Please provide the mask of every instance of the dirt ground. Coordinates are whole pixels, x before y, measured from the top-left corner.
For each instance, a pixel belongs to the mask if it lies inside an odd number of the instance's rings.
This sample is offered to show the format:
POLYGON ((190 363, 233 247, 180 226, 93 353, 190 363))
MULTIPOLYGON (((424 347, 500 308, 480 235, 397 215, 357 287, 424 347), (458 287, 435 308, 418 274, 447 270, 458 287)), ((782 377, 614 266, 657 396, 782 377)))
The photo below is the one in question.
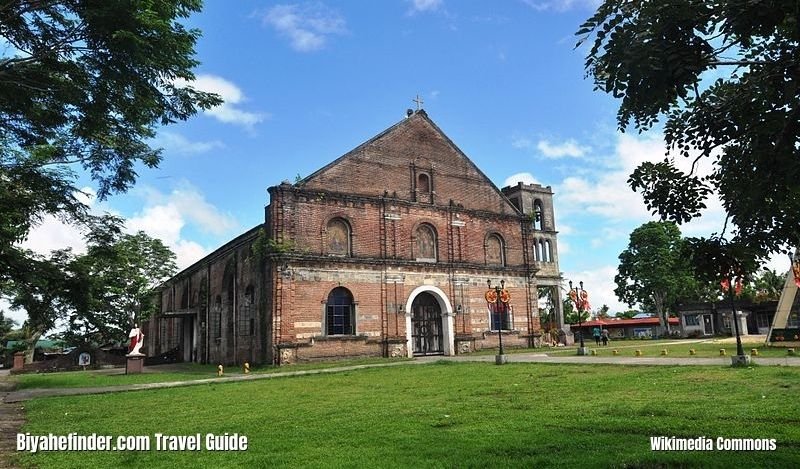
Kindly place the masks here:
POLYGON ((16 436, 25 421, 24 416, 24 408, 22 403, 7 403, 3 402, 6 395, 14 389, 14 384, 10 379, 8 370, 0 370, 0 469, 8 469, 17 467, 12 459, 16 452, 16 436))

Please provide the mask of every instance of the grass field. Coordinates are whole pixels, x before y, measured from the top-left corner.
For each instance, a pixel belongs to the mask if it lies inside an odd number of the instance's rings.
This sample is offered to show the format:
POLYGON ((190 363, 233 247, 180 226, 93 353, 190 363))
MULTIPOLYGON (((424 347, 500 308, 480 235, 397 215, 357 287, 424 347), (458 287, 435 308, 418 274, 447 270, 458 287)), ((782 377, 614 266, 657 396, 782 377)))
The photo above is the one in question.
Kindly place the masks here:
POLYGON ((661 467, 678 465, 701 467, 794 467, 800 459, 800 369, 781 367, 647 367, 598 365, 511 364, 500 367, 484 363, 439 362, 435 364, 366 369, 323 376, 319 375, 271 380, 76 397, 35 399, 25 404, 29 422, 23 430, 36 435, 59 434, 148 435, 152 440, 155 433, 178 435, 238 433, 249 437, 246 452, 54 452, 23 455, 21 465, 47 468, 86 467, 532 467, 661 467), (778 449, 771 452, 651 452, 650 436, 753 438, 775 438, 778 449))
MULTIPOLYGON (((182 363, 173 365, 146 367, 146 373, 129 375, 124 375, 124 368, 100 370, 15 375, 14 379, 17 389, 52 388, 100 387, 122 385, 197 380, 217 377, 217 366, 191 363, 182 363)), ((343 366, 384 363, 396 363, 398 359, 370 358, 361 359, 345 360, 292 365, 291 367, 265 366, 251 369, 254 374, 320 369, 343 366)), ((225 370, 224 376, 238 376, 243 375, 243 371, 240 367, 228 366, 225 370)))

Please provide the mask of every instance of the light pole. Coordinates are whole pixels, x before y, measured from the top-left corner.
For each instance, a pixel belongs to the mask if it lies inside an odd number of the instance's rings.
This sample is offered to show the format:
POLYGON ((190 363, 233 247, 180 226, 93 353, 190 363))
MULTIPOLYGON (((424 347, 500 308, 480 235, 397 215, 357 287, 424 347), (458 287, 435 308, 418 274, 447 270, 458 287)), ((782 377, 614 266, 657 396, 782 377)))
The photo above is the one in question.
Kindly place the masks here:
POLYGON ((498 316, 498 329, 499 353, 496 357, 496 364, 500 365, 507 362, 507 358, 504 353, 502 338, 503 322, 503 316, 506 311, 508 301, 510 300, 510 296, 504 287, 504 282, 501 278, 500 285, 491 286, 490 278, 487 282, 488 291, 485 296, 490 309, 494 311, 498 316))
MULTIPOLYGON (((730 298, 732 319, 734 323, 734 328, 736 336, 737 349, 737 353, 736 357, 732 357, 732 366, 750 365, 750 356, 745 354, 742 346, 739 323, 739 319, 737 315, 735 304, 735 296, 738 294, 736 290, 741 288, 743 281, 741 274, 735 281, 735 286, 734 283, 734 276, 730 274, 727 284, 728 289, 730 293, 730 298)), ((723 281, 723 289, 725 284, 723 281)))
POLYGON ((578 355, 587 355, 588 351, 585 346, 582 328, 582 316, 588 297, 588 292, 583 287, 583 282, 579 281, 579 287, 574 287, 571 279, 569 282, 570 291, 569 295, 575 305, 578 312, 579 329, 578 333, 579 333, 580 346, 577 352, 578 355))

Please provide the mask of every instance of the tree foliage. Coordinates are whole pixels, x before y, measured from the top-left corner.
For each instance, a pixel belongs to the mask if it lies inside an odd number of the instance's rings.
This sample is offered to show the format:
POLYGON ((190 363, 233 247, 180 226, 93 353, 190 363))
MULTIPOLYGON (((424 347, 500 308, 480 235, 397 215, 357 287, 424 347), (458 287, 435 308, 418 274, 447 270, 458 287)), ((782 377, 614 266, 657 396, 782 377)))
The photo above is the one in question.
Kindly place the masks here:
POLYGON ((16 323, 13 319, 5 317, 5 311, 0 310, 0 365, 6 363, 9 351, 6 347, 7 340, 11 340, 9 337, 16 326, 16 323))
POLYGON ((43 334, 54 328, 59 319, 64 319, 72 312, 86 307, 89 296, 86 279, 76 267, 76 257, 69 248, 52 252, 48 258, 29 251, 25 253, 28 263, 23 273, 5 284, 11 299, 11 308, 15 310, 25 310, 29 316, 22 327, 26 344, 26 363, 32 362, 35 344, 43 334))
POLYGON ((6 280, 24 275, 25 253, 14 247, 45 214, 53 214, 72 222, 86 222, 86 207, 76 197, 75 182, 79 171, 85 171, 97 185, 97 195, 101 200, 111 194, 125 191, 136 182, 138 166, 155 167, 161 160, 160 150, 149 147, 148 140, 154 137, 156 127, 187 119, 200 109, 219 104, 219 97, 178 84, 193 80, 192 70, 198 63, 194 57, 194 47, 200 31, 185 28, 181 21, 202 8, 200 0, 124 1, 96 1, 74 0, 48 1, 19 0, 2 2, 0 6, 0 41, 7 45, 0 50, 0 223, 0 292, 6 280))
POLYGON ((176 272, 175 254, 158 239, 153 238, 140 231, 135 234, 121 233, 121 220, 108 216, 104 223, 98 224, 87 236, 88 249, 86 254, 77 258, 74 264, 76 270, 80 271, 88 286, 88 299, 84 308, 76 309, 69 316, 70 327, 65 337, 66 342, 92 341, 96 343, 118 342, 123 341, 134 322, 147 319, 155 309, 153 289, 176 272))
POLYGON ((682 255, 684 242, 677 226, 671 222, 648 222, 631 232, 629 245, 619 256, 620 263, 615 280, 617 287, 614 291, 620 301, 627 303, 631 307, 638 303, 644 306, 651 306, 656 312, 663 327, 669 331, 668 319, 669 311, 681 296, 690 291, 694 284, 692 272, 686 258, 682 255))
MULTIPOLYGON (((733 229, 729 242, 722 239, 725 226, 719 236, 696 240, 692 246, 728 264, 698 268, 705 275, 726 270, 753 268, 753 260, 800 244, 800 71, 800 10, 794 1, 606 0, 578 31, 579 45, 587 40, 591 45, 584 67, 597 88, 621 100, 616 120, 621 131, 631 125, 640 132, 650 129, 662 118, 667 148, 693 160, 690 172, 682 172, 669 158, 660 163, 643 163, 628 179, 632 189, 641 191, 648 207, 664 219, 682 223, 699 215, 711 193, 718 193, 733 229), (704 177, 695 170, 702 159, 714 169, 704 177)), ((704 257, 698 253, 693 258, 699 262, 704 257)))
POLYGON ((6 282, 12 308, 28 311, 28 319, 23 326, 30 361, 35 344, 42 335, 53 329, 62 321, 68 322, 68 329, 63 338, 68 344, 123 342, 134 320, 145 320, 155 307, 152 295, 153 288, 176 271, 175 254, 159 240, 152 238, 142 232, 131 234, 122 233, 121 219, 107 216, 95 222, 86 237, 88 249, 86 254, 76 255, 69 249, 55 251, 48 257, 26 252, 29 264, 23 275, 6 282))

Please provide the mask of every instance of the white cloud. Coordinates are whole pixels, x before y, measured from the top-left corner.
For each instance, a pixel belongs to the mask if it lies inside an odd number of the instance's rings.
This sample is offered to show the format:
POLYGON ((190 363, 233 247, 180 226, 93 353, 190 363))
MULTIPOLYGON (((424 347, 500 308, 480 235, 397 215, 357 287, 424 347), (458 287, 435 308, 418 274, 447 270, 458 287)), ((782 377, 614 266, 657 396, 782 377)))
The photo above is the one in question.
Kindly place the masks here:
POLYGON ((347 33, 346 20, 337 12, 319 3, 305 3, 301 5, 276 5, 261 13, 263 23, 275 29, 279 34, 288 38, 293 49, 302 52, 309 52, 318 50, 324 47, 329 36, 347 33))
POLYGON ((165 131, 161 131, 153 141, 154 146, 161 147, 166 151, 171 153, 186 154, 184 155, 206 153, 213 150, 225 148, 225 146, 220 140, 202 141, 191 141, 184 136, 180 134, 165 131))
POLYGON ((195 80, 191 82, 181 79, 176 79, 175 84, 181 87, 188 86, 201 91, 214 93, 220 96, 224 102, 218 106, 205 111, 205 113, 224 123, 240 125, 248 129, 270 117, 270 114, 245 111, 239 108, 240 104, 246 101, 244 94, 237 85, 221 77, 209 74, 196 75, 195 80))
POLYGON ((565 157, 571 157, 578 158, 584 156, 585 153, 591 150, 590 147, 578 145, 575 140, 570 139, 570 140, 560 143, 553 144, 547 140, 540 140, 537 144, 537 148, 544 157, 555 159, 565 157))
POLYGON ((27 312, 23 310, 19 311, 15 311, 11 309, 10 303, 6 299, 0 298, 0 311, 4 311, 4 317, 10 318, 16 322, 16 327, 21 327, 25 320, 27 320, 27 312))
POLYGON ((44 255, 48 254, 54 250, 70 248, 76 253, 86 253, 86 248, 85 243, 83 238, 84 234, 82 230, 73 225, 66 224, 56 217, 48 215, 43 219, 42 223, 36 226, 29 234, 26 240, 21 243, 22 247, 44 255))
MULTIPOLYGON (((81 254, 86 252, 86 247, 84 239, 84 231, 75 225, 63 223, 57 216, 47 215, 29 233, 27 239, 20 243, 21 247, 28 249, 43 255, 48 255, 51 251, 68 248, 72 248, 73 252, 81 254)), ((91 187, 85 187, 75 194, 76 198, 91 209, 95 208, 96 193, 91 187)))
POLYGON ((563 236, 575 234, 575 232, 574 228, 570 225, 565 224, 561 223, 557 227, 559 234, 563 236))
POLYGON ((411 8, 410 13, 413 14, 415 13, 430 12, 438 10, 443 4, 443 0, 406 0, 411 4, 411 8))
MULTIPOLYGON (((175 252, 179 269, 187 267, 207 254, 208 250, 198 243, 186 239, 184 229, 190 226, 215 236, 229 235, 240 226, 232 215, 222 212, 206 200, 198 190, 186 181, 167 194, 145 186, 135 192, 143 195, 145 199, 142 209, 127 220, 125 227, 127 232, 134 233, 141 230, 150 236, 159 239, 175 252)), ((30 232, 28 239, 20 245, 46 256, 52 250, 70 247, 77 253, 86 253, 86 247, 82 230, 74 225, 65 224, 55 217, 48 217, 30 232)), ((87 195, 81 195, 94 214, 109 212, 120 215, 108 206, 96 207, 93 200, 94 191, 89 188, 83 188, 87 195)))
POLYGON ((533 142, 529 139, 525 137, 514 137, 512 140, 512 147, 520 149, 526 149, 533 148, 533 142))
POLYGON ((764 264, 763 267, 776 271, 779 275, 785 273, 789 273, 791 270, 791 262, 790 258, 787 254, 781 253, 772 253, 767 259, 764 264))
POLYGON ((602 2, 599 0, 522 0, 523 3, 538 11, 548 11, 563 12, 575 9, 597 9, 602 2))
POLYGON ((183 229, 189 224, 202 231, 218 236, 224 236, 237 228, 238 224, 232 216, 221 212, 213 205, 209 203, 199 191, 188 183, 183 183, 169 194, 165 194, 153 189, 146 190, 147 201, 143 209, 127 221, 126 226, 132 232, 141 230, 149 235, 160 239, 176 253, 178 267, 182 269, 190 265, 209 252, 198 243, 184 239, 183 229))
POLYGON ((503 187, 510 186, 517 186, 518 182, 522 182, 525 184, 540 184, 540 182, 534 178, 532 174, 528 172, 520 172, 512 175, 506 178, 503 183, 503 187))
POLYGON ((634 220, 644 222, 652 218, 643 201, 641 194, 633 192, 627 182, 632 171, 643 161, 659 161, 664 159, 664 142, 660 134, 638 137, 633 137, 626 134, 617 134, 617 143, 612 156, 603 160, 598 159, 591 173, 566 177, 556 188, 555 204, 563 216, 577 213, 603 216, 606 221, 634 220))

